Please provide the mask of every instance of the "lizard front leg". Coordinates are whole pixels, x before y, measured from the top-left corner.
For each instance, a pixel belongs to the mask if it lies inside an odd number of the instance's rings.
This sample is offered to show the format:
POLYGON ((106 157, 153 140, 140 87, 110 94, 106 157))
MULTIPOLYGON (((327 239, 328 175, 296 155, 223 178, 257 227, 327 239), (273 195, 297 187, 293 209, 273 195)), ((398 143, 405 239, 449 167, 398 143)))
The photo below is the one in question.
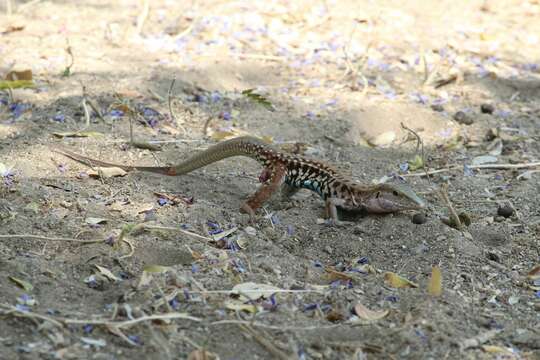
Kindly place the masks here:
POLYGON ((345 202, 345 200, 337 198, 327 198, 325 204, 326 216, 328 220, 327 224, 331 226, 339 226, 350 225, 354 222, 344 221, 339 221, 337 211, 337 206, 342 206, 345 202))
POLYGON ((268 176, 268 180, 260 186, 258 190, 243 204, 240 210, 243 212, 248 213, 252 222, 255 217, 255 211, 263 205, 267 201, 283 182, 285 177, 286 172, 286 168, 282 165, 277 165, 271 168, 264 169, 264 174, 268 176))

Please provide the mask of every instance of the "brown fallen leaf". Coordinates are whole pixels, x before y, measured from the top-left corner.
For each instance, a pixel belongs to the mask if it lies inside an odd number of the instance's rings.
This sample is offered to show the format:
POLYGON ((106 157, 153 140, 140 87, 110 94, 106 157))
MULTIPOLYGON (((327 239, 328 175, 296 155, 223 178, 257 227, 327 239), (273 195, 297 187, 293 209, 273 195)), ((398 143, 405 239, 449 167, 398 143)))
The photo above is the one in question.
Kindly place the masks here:
POLYGON ((5 80, 14 81, 21 81, 19 80, 28 81, 32 81, 33 77, 32 72, 32 70, 26 69, 28 70, 16 71, 11 71, 5 75, 5 80))
POLYGON ((540 265, 537 265, 534 267, 528 272, 527 277, 532 280, 539 279, 540 277, 540 265))
POLYGON ((391 272, 386 272, 384 276, 384 278, 387 284, 392 287, 397 288, 417 288, 418 286, 417 284, 407 279, 402 277, 395 273, 391 272))

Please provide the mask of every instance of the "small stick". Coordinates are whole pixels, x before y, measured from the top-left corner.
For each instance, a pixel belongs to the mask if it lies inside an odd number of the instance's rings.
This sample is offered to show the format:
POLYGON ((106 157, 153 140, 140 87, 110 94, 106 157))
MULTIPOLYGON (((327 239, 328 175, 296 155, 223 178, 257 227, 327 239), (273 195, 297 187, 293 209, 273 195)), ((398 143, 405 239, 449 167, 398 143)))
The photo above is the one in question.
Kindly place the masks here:
POLYGON ((240 58, 247 59, 252 59, 269 61, 273 61, 282 62, 286 61, 286 58, 279 56, 260 54, 239 53, 233 53, 232 55, 240 58))
POLYGON ((248 325, 272 330, 289 331, 315 331, 323 329, 332 329, 337 327, 344 326, 344 324, 339 324, 318 326, 298 327, 292 327, 280 326, 268 325, 261 323, 248 321, 236 320, 222 320, 220 321, 216 321, 209 324, 210 326, 217 325, 226 325, 231 324, 244 325, 248 325))
POLYGON ((460 350, 462 351, 470 348, 477 347, 490 340, 500 333, 502 330, 498 329, 494 329, 483 333, 471 338, 467 339, 466 339, 459 344, 460 350))
POLYGON ((262 346, 270 352, 273 356, 282 360, 289 360, 292 358, 284 352, 275 345, 268 339, 268 335, 262 335, 257 332, 251 327, 248 325, 244 325, 242 324, 238 326, 244 331, 249 334, 262 346))
POLYGON ((176 116, 174 113, 172 106, 173 89, 176 79, 174 76, 168 89, 167 98, 169 114, 171 118, 178 127, 183 131, 185 137, 186 134, 187 136, 187 132, 185 128, 181 125, 180 125, 176 116))
POLYGON ((4 308, 6 310, 5 314, 12 314, 15 316, 37 319, 48 321, 54 325, 58 327, 62 327, 62 323, 51 317, 33 312, 20 310, 13 306, 0 305, 0 307, 4 308))
POLYGON ((137 18, 136 29, 136 35, 138 36, 142 33, 142 29, 147 18, 148 17, 150 4, 149 0, 143 0, 143 7, 141 12, 137 18))
POLYGON ((441 197, 447 206, 450 212, 451 216, 451 218, 456 226, 458 230, 461 230, 463 226, 461 221, 454 208, 450 200, 447 192, 448 188, 448 185, 449 184, 445 183, 441 185, 440 192, 441 197))
POLYGON ((19 6, 18 6, 16 11, 17 13, 21 13, 24 9, 28 8, 42 1, 43 0, 33 0, 26 3, 22 4, 19 6))
POLYGON ((405 130, 409 131, 411 133, 416 137, 417 141, 416 149, 415 152, 418 153, 418 150, 421 145, 422 170, 423 169, 426 174, 429 183, 431 184, 431 180, 428 174, 426 167, 425 155, 424 150, 424 145, 423 141, 419 135, 413 130, 405 126, 403 122, 401 122, 401 127, 405 130))
POLYGON ((188 231, 179 228, 173 227, 167 227, 151 225, 144 225, 144 229, 164 230, 171 231, 178 231, 182 233, 196 238, 200 240, 204 240, 205 244, 207 242, 211 242, 214 240, 212 239, 204 236, 188 231))
MULTIPOLYGON (((504 164, 489 164, 469 165, 468 168, 471 169, 496 169, 500 170, 513 169, 518 169, 531 168, 540 166, 540 162, 530 162, 532 163, 504 164)), ((427 172, 406 174, 401 175, 405 177, 416 176, 424 176, 438 173, 447 172, 454 170, 460 169, 462 167, 459 165, 456 165, 440 169, 427 172)))
POLYGON ((44 236, 27 234, 23 234, 5 235, 0 235, 0 239, 32 239, 36 240, 55 241, 73 242, 87 244, 92 244, 97 243, 104 242, 104 240, 83 240, 71 238, 48 237, 44 236))

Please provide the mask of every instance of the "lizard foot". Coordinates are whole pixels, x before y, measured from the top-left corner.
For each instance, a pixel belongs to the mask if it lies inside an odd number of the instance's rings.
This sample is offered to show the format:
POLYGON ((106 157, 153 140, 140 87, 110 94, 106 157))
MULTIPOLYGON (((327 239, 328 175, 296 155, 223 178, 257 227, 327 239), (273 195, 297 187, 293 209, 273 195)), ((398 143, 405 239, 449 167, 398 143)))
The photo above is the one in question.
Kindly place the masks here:
POLYGON ((246 203, 245 203, 241 206, 240 211, 240 212, 249 214, 249 219, 248 223, 250 224, 254 224, 256 222, 256 218, 255 211, 246 203))

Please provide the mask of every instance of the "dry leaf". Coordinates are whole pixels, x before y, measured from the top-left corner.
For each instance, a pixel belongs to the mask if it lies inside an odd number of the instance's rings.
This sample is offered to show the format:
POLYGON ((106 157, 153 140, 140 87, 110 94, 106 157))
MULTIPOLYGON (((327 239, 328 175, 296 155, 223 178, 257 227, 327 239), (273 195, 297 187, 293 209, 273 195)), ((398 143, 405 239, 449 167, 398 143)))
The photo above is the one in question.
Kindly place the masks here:
POLYGON ((508 348, 504 348, 499 346, 491 345, 482 345, 481 347, 483 351, 487 352, 488 353, 502 354, 507 355, 514 355, 514 353, 510 350, 508 348))
POLYGON ((107 220, 108 219, 100 218, 89 217, 85 219, 85 222, 89 225, 97 225, 103 223, 105 223, 107 220))
POLYGON ((248 304, 244 303, 241 301, 233 299, 229 299, 225 302, 225 306, 228 310, 239 311, 245 311, 251 313, 256 313, 260 311, 261 307, 257 305, 253 304, 248 304))
POLYGON ((360 318, 364 320, 370 321, 374 321, 379 320, 385 317, 389 314, 389 310, 384 310, 374 311, 369 309, 363 305, 359 303, 357 304, 356 304, 354 308, 356 315, 360 318))
POLYGON ((215 140, 220 141, 224 140, 238 136, 238 134, 232 131, 215 131, 211 136, 212 139, 215 140))
POLYGON ((345 273, 341 272, 340 272, 329 267, 326 267, 325 270, 327 274, 327 278, 331 281, 342 280, 346 281, 353 280, 353 278, 345 273))
POLYGON ((224 231, 223 232, 212 235, 213 240, 217 242, 218 241, 232 234, 238 230, 237 226, 232 228, 224 231))
POLYGON ((417 284, 407 279, 402 277, 395 273, 391 272, 387 272, 384 276, 386 283, 390 286, 396 288, 417 288, 418 286, 417 284))
POLYGON ((32 81, 33 77, 32 74, 32 70, 23 70, 21 71, 11 71, 5 76, 5 80, 14 81, 32 81))
POLYGON ((431 276, 428 285, 428 293, 433 296, 440 296, 442 292, 442 277, 440 268, 437 266, 433 266, 431 276))
POLYGON ((126 171, 120 168, 116 167, 96 167, 95 169, 88 171, 88 175, 91 177, 98 178, 102 178, 121 177, 126 175, 127 173, 126 171))
POLYGON ((33 285, 30 283, 24 280, 11 276, 8 278, 18 286, 23 289, 27 292, 31 292, 33 289, 33 285))
POLYGON ((281 290, 281 289, 271 285, 265 284, 260 284, 251 282, 248 282, 235 285, 230 293, 240 295, 240 299, 244 301, 254 301, 259 299, 262 297, 270 297, 274 293, 281 290))
POLYGON ((98 270, 100 274, 112 281, 120 281, 121 279, 116 276, 108 269, 104 267, 94 264, 94 265, 98 270))
POLYGON ((528 272, 527 277, 527 278, 532 280, 539 279, 540 277, 540 265, 536 265, 535 267, 528 272))

